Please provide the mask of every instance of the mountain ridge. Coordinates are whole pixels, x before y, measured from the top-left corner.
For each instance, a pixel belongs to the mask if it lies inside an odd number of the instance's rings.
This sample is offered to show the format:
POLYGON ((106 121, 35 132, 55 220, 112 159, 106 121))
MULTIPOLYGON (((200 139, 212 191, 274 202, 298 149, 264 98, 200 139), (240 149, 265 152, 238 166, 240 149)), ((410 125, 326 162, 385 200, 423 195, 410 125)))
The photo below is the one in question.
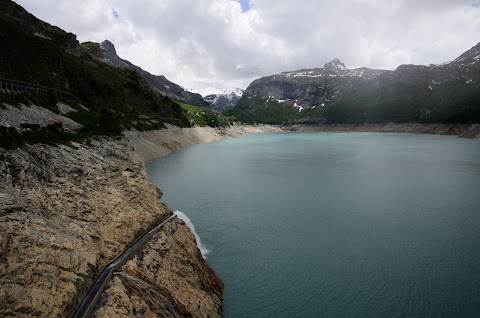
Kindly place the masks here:
POLYGON ((187 91, 179 85, 170 81, 164 75, 154 75, 129 61, 118 56, 114 44, 108 40, 104 40, 102 43, 89 42, 81 43, 92 55, 108 62, 118 67, 123 67, 134 70, 147 80, 151 84, 161 92, 173 99, 182 102, 198 106, 207 107, 208 105, 203 99, 201 95, 187 91))
POLYGON ((366 68, 347 69, 337 65, 344 64, 338 60, 327 63, 324 68, 306 69, 279 73, 257 79, 250 84, 235 108, 227 113, 247 122, 278 124, 302 118, 311 118, 314 122, 333 123, 378 122, 411 122, 415 121, 448 122, 480 122, 480 93, 478 88, 480 81, 480 42, 451 62, 438 65, 400 65, 394 70, 378 70, 366 68))

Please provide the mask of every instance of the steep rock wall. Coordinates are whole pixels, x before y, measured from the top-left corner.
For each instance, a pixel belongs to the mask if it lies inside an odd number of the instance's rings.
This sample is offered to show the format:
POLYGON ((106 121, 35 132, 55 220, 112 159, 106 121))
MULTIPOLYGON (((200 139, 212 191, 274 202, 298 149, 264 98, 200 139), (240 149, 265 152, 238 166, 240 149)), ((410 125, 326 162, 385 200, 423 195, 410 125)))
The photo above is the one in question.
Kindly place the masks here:
MULTIPOLYGON (((27 317, 66 317, 72 313, 105 265, 114 258, 138 237, 170 215, 171 211, 159 200, 159 191, 148 178, 142 161, 124 141, 104 139, 86 144, 76 144, 72 147, 64 146, 32 145, 12 151, 0 150, 0 316, 27 317)), ((172 246, 171 250, 187 255, 185 251, 197 249, 195 241, 189 240, 178 246, 172 246)), ((188 233, 188 228, 183 225, 178 225, 182 232, 188 233)), ((191 261, 204 264, 201 256, 191 261)), ((221 306, 221 301, 216 301, 217 311, 221 306)), ((217 287, 222 285, 218 278, 217 287)), ((199 256, 191 253, 192 257, 199 256)))
POLYGON ((120 271, 116 272, 111 282, 103 294, 96 311, 93 317, 164 317, 166 312, 171 317, 221 317, 222 313, 221 307, 223 290, 223 283, 213 271, 204 261, 196 245, 195 237, 185 224, 179 219, 175 218, 164 226, 160 232, 138 253, 136 257, 125 264, 120 271))

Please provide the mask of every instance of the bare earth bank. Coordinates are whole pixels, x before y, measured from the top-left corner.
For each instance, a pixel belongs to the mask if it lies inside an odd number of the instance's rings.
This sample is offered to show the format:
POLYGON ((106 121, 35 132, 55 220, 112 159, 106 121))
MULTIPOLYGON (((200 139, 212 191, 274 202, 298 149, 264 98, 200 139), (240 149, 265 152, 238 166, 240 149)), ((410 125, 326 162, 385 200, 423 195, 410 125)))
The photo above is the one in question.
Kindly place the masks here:
POLYGON ((269 132, 278 132, 283 130, 278 127, 269 125, 251 126, 243 126, 237 125, 226 128, 197 127, 191 128, 181 128, 167 124, 168 129, 141 132, 139 131, 126 131, 124 134, 130 145, 134 147, 136 152, 144 161, 164 156, 170 153, 195 144, 217 141, 226 138, 233 138, 252 133, 269 132))

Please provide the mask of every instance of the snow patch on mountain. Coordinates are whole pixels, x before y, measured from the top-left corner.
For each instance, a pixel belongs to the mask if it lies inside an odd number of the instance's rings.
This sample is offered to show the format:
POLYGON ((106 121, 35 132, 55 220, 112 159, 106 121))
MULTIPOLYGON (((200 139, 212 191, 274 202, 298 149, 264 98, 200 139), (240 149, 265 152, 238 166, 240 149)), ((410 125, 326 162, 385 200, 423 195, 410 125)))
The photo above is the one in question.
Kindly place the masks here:
POLYGON ((226 89, 221 89, 214 87, 207 87, 209 88, 193 89, 187 89, 191 92, 199 93, 209 105, 209 107, 215 110, 222 111, 233 108, 238 102, 243 95, 243 89, 238 88, 226 89))
POLYGON ((206 96, 213 95, 231 95, 233 94, 241 97, 243 94, 243 89, 238 88, 222 89, 215 87, 206 87, 208 88, 191 89, 187 89, 187 91, 197 93, 201 95, 205 98, 206 96))

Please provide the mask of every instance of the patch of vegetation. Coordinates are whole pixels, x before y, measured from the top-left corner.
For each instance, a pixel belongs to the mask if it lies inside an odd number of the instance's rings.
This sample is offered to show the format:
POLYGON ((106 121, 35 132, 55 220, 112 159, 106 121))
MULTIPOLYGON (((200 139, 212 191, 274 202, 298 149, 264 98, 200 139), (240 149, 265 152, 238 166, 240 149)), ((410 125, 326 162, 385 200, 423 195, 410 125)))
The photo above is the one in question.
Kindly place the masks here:
POLYGON ((87 137, 82 134, 71 134, 64 131, 62 127, 61 123, 53 123, 55 124, 50 124, 45 127, 41 127, 38 125, 26 124, 22 124, 22 132, 19 132, 16 128, 10 127, 0 126, 0 148, 13 149, 20 147, 28 143, 43 143, 52 145, 63 144, 68 144, 72 141, 82 141, 87 137))
POLYGON ((221 113, 208 108, 191 105, 190 104, 180 103, 182 107, 186 112, 190 119, 192 125, 195 126, 206 127, 204 126, 215 127, 223 127, 228 125, 232 125, 236 120, 232 117, 228 117, 221 113))
POLYGON ((88 52, 93 56, 98 58, 102 58, 102 54, 101 50, 100 45, 99 43, 89 41, 87 42, 81 43, 81 46, 88 52))

